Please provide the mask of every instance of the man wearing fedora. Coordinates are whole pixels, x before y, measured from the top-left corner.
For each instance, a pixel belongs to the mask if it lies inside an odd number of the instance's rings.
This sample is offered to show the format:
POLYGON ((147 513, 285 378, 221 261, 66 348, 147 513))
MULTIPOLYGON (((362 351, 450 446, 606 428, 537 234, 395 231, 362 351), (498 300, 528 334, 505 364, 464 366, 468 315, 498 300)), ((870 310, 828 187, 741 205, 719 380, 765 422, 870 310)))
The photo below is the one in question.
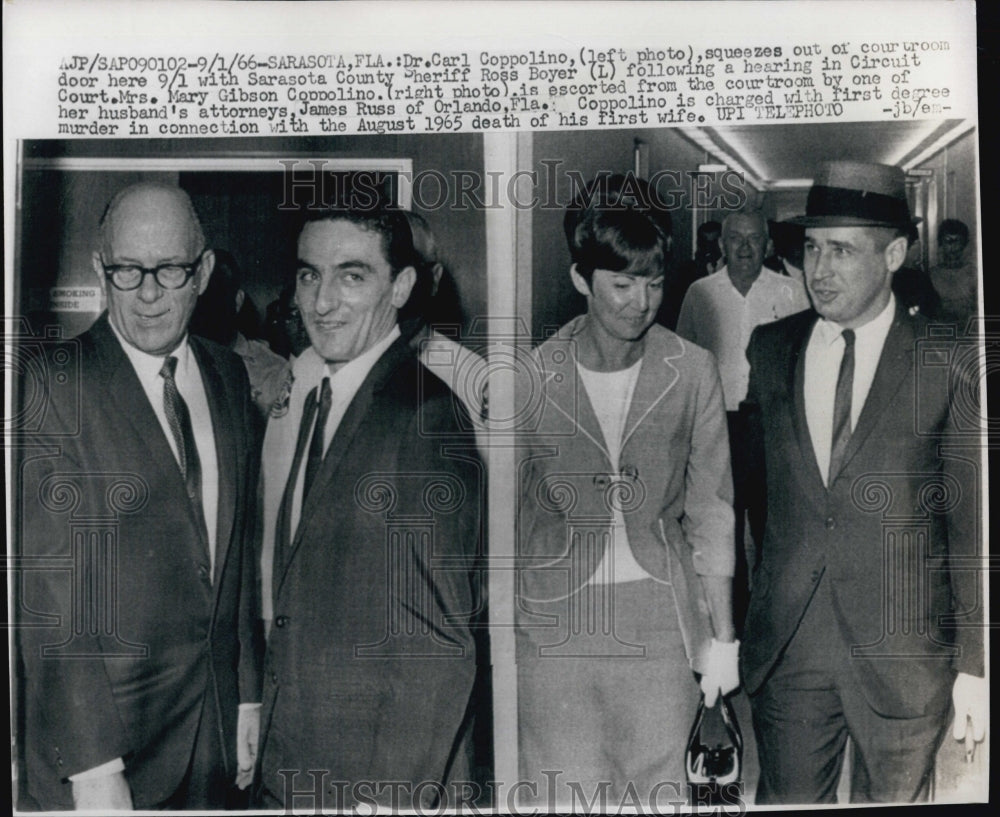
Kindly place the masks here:
POLYGON ((891 290, 892 274, 904 263, 911 225, 902 170, 882 165, 835 161, 822 166, 809 193, 806 216, 792 221, 806 227, 805 278, 814 308, 758 328, 749 343, 750 383, 745 407, 763 445, 757 459, 766 473, 768 509, 761 564, 755 574, 741 657, 744 683, 751 699, 761 765, 757 803, 834 803, 847 737, 852 743, 851 801, 914 801, 928 798, 935 755, 944 737, 954 701, 955 736, 983 739, 988 691, 984 676, 979 526, 981 492, 977 474, 981 442, 977 409, 961 399, 974 391, 979 373, 961 371, 956 341, 929 336, 927 317, 897 304, 891 290))

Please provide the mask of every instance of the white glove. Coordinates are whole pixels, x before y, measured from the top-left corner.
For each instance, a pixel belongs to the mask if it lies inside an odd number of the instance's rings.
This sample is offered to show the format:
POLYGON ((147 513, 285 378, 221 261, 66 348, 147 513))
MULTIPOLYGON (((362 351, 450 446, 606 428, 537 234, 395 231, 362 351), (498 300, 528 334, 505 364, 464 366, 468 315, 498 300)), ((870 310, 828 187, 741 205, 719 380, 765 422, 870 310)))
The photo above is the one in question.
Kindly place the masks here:
POLYGON ((252 783, 258 747, 260 722, 260 705, 248 705, 244 704, 239 707, 237 727, 237 755, 238 771, 235 783, 242 790, 252 783))
MULTIPOLYGON (((972 741, 976 743, 983 741, 985 737, 989 696, 986 678, 959 672, 953 686, 952 695, 955 712, 953 731, 953 737, 957 740, 967 739, 968 727, 971 720, 972 741)), ((967 751, 971 752, 974 744, 967 741, 967 751)))
POLYGON ((740 686, 738 659, 740 641, 736 640, 732 642, 720 642, 713 638, 708 652, 706 669, 702 676, 700 685, 705 698, 706 707, 714 706, 720 693, 725 696, 740 686))

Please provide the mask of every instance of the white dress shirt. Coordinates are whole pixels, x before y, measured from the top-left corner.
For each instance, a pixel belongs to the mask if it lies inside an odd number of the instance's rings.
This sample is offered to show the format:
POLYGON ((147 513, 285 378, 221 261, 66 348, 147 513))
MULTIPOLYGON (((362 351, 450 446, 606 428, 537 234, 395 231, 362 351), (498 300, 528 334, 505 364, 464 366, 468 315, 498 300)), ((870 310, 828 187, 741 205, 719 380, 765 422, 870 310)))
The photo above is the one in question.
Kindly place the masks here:
POLYGON ((745 297, 733 285, 725 266, 718 271, 691 284, 683 301, 677 325, 677 334, 712 352, 718 363, 727 412, 738 411, 740 402, 746 398, 749 381, 749 363, 746 357, 746 349, 753 330, 759 325, 771 322, 808 308, 810 304, 804 287, 799 281, 763 268, 745 297))
MULTIPOLYGON (((808 341, 804 366, 804 391, 806 419, 815 455, 824 484, 827 484, 831 453, 833 430, 833 415, 837 381, 845 346, 840 325, 821 318, 816 323, 808 341)), ((891 295, 888 305, 873 320, 863 326, 855 328, 855 363, 851 402, 851 428, 853 432, 871 387, 884 345, 895 315, 896 299, 891 295)))

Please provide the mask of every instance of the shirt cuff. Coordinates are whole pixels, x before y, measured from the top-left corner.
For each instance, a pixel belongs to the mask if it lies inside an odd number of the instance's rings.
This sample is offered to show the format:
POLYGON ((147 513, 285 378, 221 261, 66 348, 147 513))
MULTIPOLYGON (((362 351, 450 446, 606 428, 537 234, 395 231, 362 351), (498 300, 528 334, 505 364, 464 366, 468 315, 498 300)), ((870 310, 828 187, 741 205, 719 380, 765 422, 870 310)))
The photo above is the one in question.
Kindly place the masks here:
POLYGON ((100 765, 68 777, 71 782, 81 782, 108 776, 117 773, 124 772, 125 766, 122 758, 119 757, 100 765))
POLYGON ((238 707, 240 712, 247 710, 256 710, 261 708, 262 704, 259 702, 255 703, 240 703, 238 707))

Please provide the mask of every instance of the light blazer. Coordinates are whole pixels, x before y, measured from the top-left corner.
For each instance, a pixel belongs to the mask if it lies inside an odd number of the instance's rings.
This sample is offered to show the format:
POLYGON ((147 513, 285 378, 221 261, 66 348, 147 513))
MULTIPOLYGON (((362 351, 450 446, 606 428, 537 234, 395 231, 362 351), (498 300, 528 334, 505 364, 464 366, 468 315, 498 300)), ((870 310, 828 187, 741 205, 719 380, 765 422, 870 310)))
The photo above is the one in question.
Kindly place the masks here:
MULTIPOLYGON (((717 367, 712 354, 655 324, 649 328, 638 378, 627 417, 619 461, 625 480, 613 475, 601 428, 576 369, 575 337, 588 317, 580 316, 535 350, 540 377, 520 387, 541 392, 535 417, 526 417, 519 482, 521 490, 517 544, 520 589, 524 599, 551 600, 576 591, 589 579, 604 553, 606 536, 596 536, 596 550, 586 553, 588 536, 574 535, 573 528, 583 524, 610 532, 612 502, 622 503, 629 545, 638 564, 658 580, 671 583, 689 662, 699 672, 713 633, 708 608, 699 576, 732 576, 734 566, 732 484, 726 417, 717 367)), ((524 392, 526 405, 532 405, 531 392, 524 392)))
POLYGON ((447 781, 460 770, 459 748, 471 729, 476 652, 471 624, 485 602, 476 575, 483 473, 472 433, 461 433, 456 411, 463 411, 447 386, 419 363, 402 337, 379 358, 348 407, 334 435, 301 514, 285 564, 274 566, 274 620, 267 646, 260 769, 265 787, 278 798, 310 781, 309 769, 328 771, 326 808, 350 806, 357 794, 349 786, 344 795, 329 790, 332 782, 447 781))
POLYGON ((209 576, 207 544, 199 531, 178 465, 148 399, 105 314, 85 334, 66 344, 74 360, 59 369, 70 376, 47 406, 41 432, 23 438, 20 552, 26 564, 50 569, 26 569, 19 601, 21 657, 25 665, 25 753, 28 791, 44 810, 72 808, 71 787, 65 778, 123 755, 135 807, 154 805, 173 793, 189 765, 204 694, 215 696, 221 721, 208 726, 219 731, 227 774, 236 775, 235 736, 238 703, 260 701, 260 642, 254 631, 257 607, 251 524, 257 472, 257 423, 242 362, 220 346, 189 336, 189 343, 201 373, 211 413, 219 473, 217 531, 214 575, 209 576), (100 619, 73 612, 77 592, 86 576, 107 582, 96 596, 100 619), (116 562, 93 567, 101 552, 95 542, 117 538, 116 562))
POLYGON ((793 634, 820 580, 830 583, 836 616, 828 623, 833 644, 842 640, 855 648, 849 662, 874 710, 891 717, 913 717, 935 708, 949 692, 955 669, 981 675, 983 664, 982 604, 977 593, 981 573, 967 562, 957 571, 948 558, 979 557, 980 486, 977 478, 980 441, 962 429, 970 424, 957 412, 952 387, 968 375, 953 366, 955 342, 924 341, 928 320, 899 307, 885 342, 873 382, 844 457, 844 464, 829 489, 823 485, 805 418, 804 375, 805 346, 818 316, 812 309, 755 330, 748 348, 751 376, 746 408, 762 445, 769 503, 761 564, 756 572, 741 654, 745 686, 752 694, 761 686, 793 634))

